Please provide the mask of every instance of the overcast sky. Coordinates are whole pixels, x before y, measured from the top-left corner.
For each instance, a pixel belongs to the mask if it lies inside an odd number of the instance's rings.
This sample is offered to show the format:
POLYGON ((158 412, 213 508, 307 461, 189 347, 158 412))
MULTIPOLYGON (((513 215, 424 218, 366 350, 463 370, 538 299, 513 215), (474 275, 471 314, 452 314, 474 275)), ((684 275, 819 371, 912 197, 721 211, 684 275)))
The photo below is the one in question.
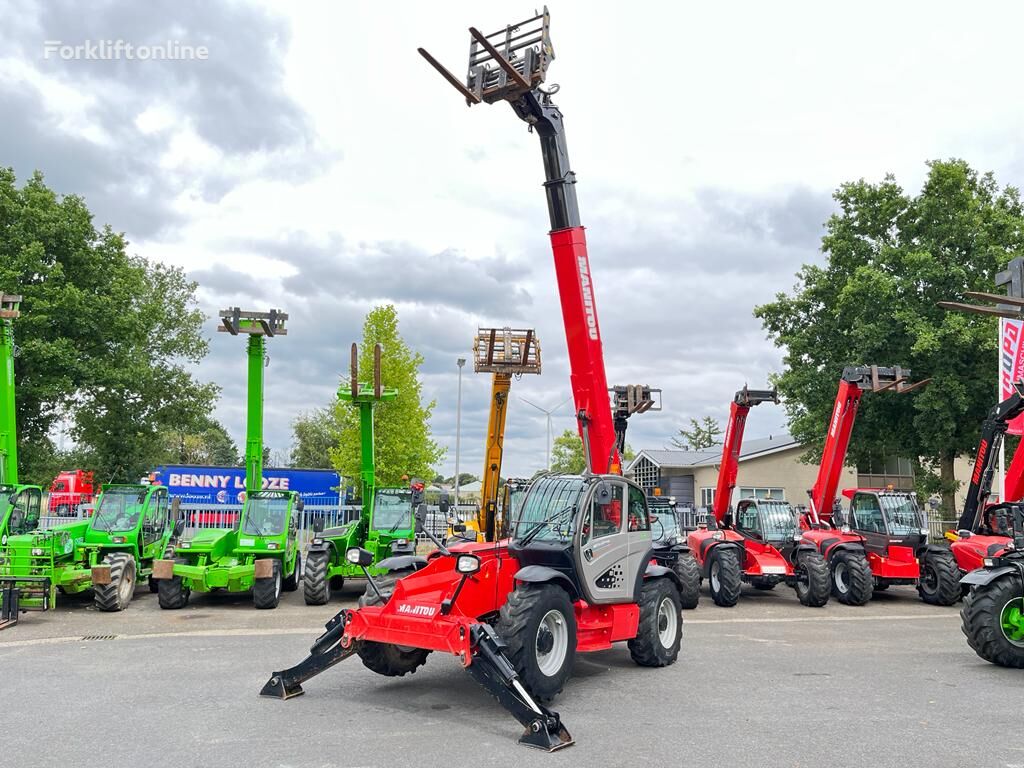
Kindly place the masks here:
MULTIPOLYGON (((421 44, 458 74, 464 71, 470 24, 487 32, 530 15, 534 5, 508 2, 312 2, 257 5, 176 2, 46 3, 0 0, 0 164, 13 166, 21 178, 40 168, 57 191, 82 195, 101 223, 126 232, 134 253, 182 266, 199 283, 198 302, 210 316, 226 305, 287 310, 292 318, 288 337, 270 341, 266 415, 267 443, 287 451, 297 413, 330 402, 365 313, 377 303, 397 304, 403 336, 424 358, 424 392, 438 401, 432 424, 435 437, 450 448, 443 472, 455 468, 456 357, 468 355, 477 326, 535 327, 543 347, 544 374, 514 382, 513 393, 550 407, 570 396, 564 334, 555 290, 538 141, 505 105, 467 107, 415 51, 421 44), (44 40, 72 45, 117 38, 132 43, 207 46, 207 61, 83 61, 44 56, 44 40)), ((1022 182, 1019 38, 1024 12, 1020 3, 614 3, 589 0, 550 4, 555 55, 547 81, 558 83, 583 221, 586 225, 610 383, 644 383, 664 389, 665 410, 632 419, 628 440, 634 448, 662 448, 689 417, 725 416, 732 393, 746 382, 755 387, 780 368, 781 353, 769 343, 750 309, 792 286, 801 263, 821 260, 818 245, 835 186, 862 177, 876 182, 891 171, 907 189, 919 188, 927 159, 961 157, 1005 184, 1022 182)), ((244 437, 244 351, 235 339, 212 332, 211 352, 195 373, 224 387, 217 414, 241 445, 244 437)), ((506 473, 528 475, 545 464, 545 418, 513 397, 506 443, 506 473)), ((467 370, 463 377, 462 470, 480 473, 490 379, 467 370)), ((764 406, 752 412, 746 433, 754 438, 785 430, 783 409, 764 406)), ((575 425, 568 405, 555 418, 556 433, 575 425)))

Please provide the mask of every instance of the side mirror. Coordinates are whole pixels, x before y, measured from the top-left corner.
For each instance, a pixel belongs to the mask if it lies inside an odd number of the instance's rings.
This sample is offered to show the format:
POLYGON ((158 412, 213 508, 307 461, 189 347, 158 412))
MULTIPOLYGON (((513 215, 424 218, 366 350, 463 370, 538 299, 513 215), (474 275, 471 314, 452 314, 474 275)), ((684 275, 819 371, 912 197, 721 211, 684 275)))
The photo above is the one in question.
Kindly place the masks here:
POLYGON ((304 510, 304 501, 300 496, 297 500, 295 505, 296 511, 301 512, 304 510))
POLYGON ((598 484, 595 493, 595 498, 600 505, 605 505, 610 503, 612 499, 612 486, 608 483, 603 481, 598 484))
POLYGON ((458 533, 463 533, 468 529, 464 523, 457 523, 452 526, 453 532, 458 533))
POLYGON ((181 536, 183 532, 185 527, 185 523, 184 519, 178 519, 174 525, 173 532, 173 536, 176 538, 181 536))
POLYGON ((723 517, 722 526, 724 529, 728 529, 732 527, 733 523, 733 515, 731 511, 726 513, 723 517))
POLYGON ((439 510, 442 516, 447 517, 451 506, 446 492, 441 497, 439 503, 439 510))
POLYGON ((312 526, 314 533, 320 533, 324 530, 325 526, 325 521, 322 516, 318 516, 313 519, 312 526))
POLYGON ((418 534, 424 531, 427 514, 427 504, 422 502, 416 507, 415 516, 415 527, 414 532, 418 534))

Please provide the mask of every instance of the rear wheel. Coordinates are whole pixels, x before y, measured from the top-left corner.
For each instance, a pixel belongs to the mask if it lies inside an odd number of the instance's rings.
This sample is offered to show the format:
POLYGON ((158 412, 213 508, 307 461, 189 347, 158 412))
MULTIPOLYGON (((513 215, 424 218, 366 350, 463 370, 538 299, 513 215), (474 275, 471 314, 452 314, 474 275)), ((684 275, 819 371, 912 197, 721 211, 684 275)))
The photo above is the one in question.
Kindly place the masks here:
POLYGON ((380 595, 368 582, 363 595, 358 600, 358 607, 377 605, 385 605, 391 597, 396 582, 405 576, 414 572, 414 569, 408 568, 388 572, 382 576, 373 578, 380 595))
MULTIPOLYGON (((364 666, 379 674, 387 676, 400 676, 413 672, 425 663, 430 650, 368 641, 362 643, 357 652, 364 666)), ((413 573, 415 569, 403 569, 390 572, 374 579, 380 594, 368 583, 365 591, 358 601, 359 608, 369 605, 385 605, 391 597, 396 582, 408 574, 413 573)))
POLYGON ((961 609, 962 629, 971 648, 984 660, 1004 667, 1024 668, 1024 604, 1017 579, 1004 577, 986 585, 975 586, 965 598, 961 609))
POLYGON ((932 605, 949 606, 955 604, 960 598, 960 570, 951 552, 945 551, 925 553, 921 561, 921 572, 917 587, 920 598, 925 602, 932 605))
POLYGON ((94 593, 94 603, 99 611, 112 612, 124 610, 130 602, 133 596, 136 583, 136 566, 134 558, 128 553, 112 553, 105 557, 103 563, 109 566, 110 572, 110 584, 93 585, 94 593))
POLYGON ((874 579, 868 562, 865 556, 857 552, 843 550, 836 553, 832 558, 831 564, 832 576, 832 594, 841 602, 848 605, 860 606, 866 604, 872 596, 874 585, 874 579))
POLYGON ((286 577, 283 581, 282 587, 284 591, 293 592, 297 590, 299 585, 301 570, 301 555, 297 554, 295 559, 294 566, 292 573, 286 577))
MULTIPOLYGON (((158 589, 158 601, 161 609, 181 609, 187 605, 190 595, 190 590, 185 588, 181 576, 173 576, 169 579, 157 579, 158 589)), ((185 561, 179 558, 174 560, 175 563, 184 563, 185 561)))
POLYGON ((576 651, 577 631, 573 604, 564 589, 551 584, 522 584, 515 589, 502 607, 495 629, 507 646, 506 653, 528 691, 542 701, 549 701, 562 690, 572 671, 576 651))
POLYGON ((667 578, 657 578, 644 583, 640 600, 640 615, 637 634, 628 644, 631 657, 639 666, 654 667, 668 666, 677 660, 681 642, 682 620, 679 593, 675 584, 667 578))
POLYGON ((316 551, 308 553, 303 574, 303 590, 305 605, 324 605, 328 603, 330 598, 330 591, 327 576, 327 571, 329 563, 329 552, 316 551))
POLYGON ((734 549, 720 549, 716 547, 712 552, 709 568, 709 587, 712 599, 716 605, 723 607, 734 607, 739 599, 741 588, 741 572, 738 555, 734 549))
POLYGON ((807 552, 797 560, 795 590, 801 604, 808 607, 822 607, 828 603, 831 587, 828 568, 822 556, 817 552, 807 552))
POLYGON ((280 560, 274 560, 272 576, 256 579, 253 588, 253 596, 254 606, 258 609, 273 609, 278 606, 282 590, 282 565, 280 560))
POLYGON ((698 605, 700 593, 699 589, 701 581, 700 567, 691 553, 681 553, 672 568, 680 580, 680 600, 682 609, 695 609, 698 605))

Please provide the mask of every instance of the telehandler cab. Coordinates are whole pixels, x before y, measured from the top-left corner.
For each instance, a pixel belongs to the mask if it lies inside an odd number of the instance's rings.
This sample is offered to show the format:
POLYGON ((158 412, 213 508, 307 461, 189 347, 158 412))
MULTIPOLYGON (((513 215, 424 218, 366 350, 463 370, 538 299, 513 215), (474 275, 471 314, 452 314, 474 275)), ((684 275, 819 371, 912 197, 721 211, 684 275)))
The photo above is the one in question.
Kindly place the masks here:
MULTIPOLYGON (((486 36, 471 28, 470 67, 466 86, 421 49, 421 54, 472 103, 506 101, 541 136, 551 231, 577 414, 588 470, 584 476, 545 475, 533 481, 509 538, 491 543, 461 543, 448 548, 434 537, 437 550, 426 559, 403 555, 378 564, 390 572, 378 580, 372 577, 358 608, 339 611, 301 664, 273 674, 260 693, 285 699, 302 693, 301 682, 355 653, 371 671, 398 677, 419 668, 432 650, 450 653, 526 728, 519 742, 550 751, 574 743, 558 715, 542 703, 560 692, 572 670, 576 653, 606 649, 625 640, 636 664, 659 667, 674 663, 679 653, 682 621, 678 578, 672 570, 653 564, 650 515, 643 489, 620 475, 617 430, 626 426, 613 423, 587 253, 568 159, 561 115, 541 85, 552 54, 546 12, 486 36)), ((373 554, 354 547, 345 554, 351 563, 368 568, 373 554)), ((427 510, 417 499, 417 527, 422 529, 427 510)))
POLYGON ((220 332, 247 335, 248 396, 246 446, 246 496, 236 526, 230 529, 201 529, 186 537, 166 556, 154 565, 160 608, 179 609, 186 606, 192 593, 224 589, 230 592, 252 591, 255 608, 276 609, 282 592, 297 590, 301 568, 301 560, 297 538, 298 514, 303 508, 303 501, 295 491, 263 490, 263 405, 264 375, 267 359, 265 346, 267 337, 286 335, 287 314, 276 310, 265 312, 243 311, 235 306, 221 311, 220 332))

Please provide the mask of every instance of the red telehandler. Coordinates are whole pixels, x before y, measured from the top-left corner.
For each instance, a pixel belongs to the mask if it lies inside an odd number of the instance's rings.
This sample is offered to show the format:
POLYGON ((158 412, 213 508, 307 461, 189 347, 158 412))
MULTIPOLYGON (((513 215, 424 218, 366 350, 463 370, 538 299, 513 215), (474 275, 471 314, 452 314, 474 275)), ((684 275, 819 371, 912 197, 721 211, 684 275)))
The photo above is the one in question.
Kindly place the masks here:
POLYGON ((709 526, 692 532, 688 537, 690 547, 704 577, 708 579, 710 593, 715 604, 724 607, 733 607, 739 599, 742 581, 761 589, 771 589, 781 581, 795 588, 800 604, 812 607, 823 607, 829 599, 830 585, 828 570, 823 557, 813 545, 801 541, 796 515, 788 502, 780 500, 744 499, 739 501, 734 515, 730 500, 736 484, 739 459, 746 419, 751 407, 764 402, 779 403, 776 390, 750 390, 745 387, 737 392, 730 407, 730 416, 723 442, 722 458, 709 526))
MULTIPOLYGON (((451 654, 525 727, 520 743, 550 751, 574 743, 558 715, 542 703, 559 693, 571 673, 576 653, 609 649, 613 643, 627 641, 632 659, 641 666, 661 667, 674 663, 679 653, 682 622, 678 576, 669 568, 653 564, 649 509, 643 489, 619 474, 616 422, 612 417, 584 232, 580 222, 561 114, 542 85, 552 53, 547 12, 485 36, 471 27, 470 64, 465 85, 421 49, 423 56, 472 104, 506 101, 541 138, 556 274, 566 332, 575 404, 589 471, 582 476, 546 475, 534 480, 507 540, 458 544, 448 548, 422 527, 427 509, 416 499, 417 525, 438 547, 427 559, 403 555, 377 563, 389 573, 371 578, 358 608, 342 610, 332 618, 304 661, 290 669, 274 673, 261 693, 285 699, 302 693, 301 683, 350 655, 358 655, 366 667, 382 675, 399 676, 416 670, 433 650, 451 654)), ((345 558, 364 568, 373 561, 370 552, 352 547, 345 558)), ((635 413, 646 409, 642 390, 633 390, 635 413)))
POLYGON ((874 366, 849 366, 843 371, 827 435, 817 479, 810 493, 810 508, 802 523, 804 541, 813 543, 825 558, 832 576, 832 593, 842 603, 860 606, 868 602, 876 589, 883 589, 892 584, 918 584, 922 600, 947 605, 949 588, 947 583, 935 584, 921 577, 920 561, 937 573, 948 575, 951 558, 947 547, 927 543, 927 525, 911 494, 865 489, 843 491, 851 500, 849 515, 845 515, 836 495, 860 401, 865 391, 908 393, 927 384, 927 380, 910 384, 910 369, 887 368, 874 366))

